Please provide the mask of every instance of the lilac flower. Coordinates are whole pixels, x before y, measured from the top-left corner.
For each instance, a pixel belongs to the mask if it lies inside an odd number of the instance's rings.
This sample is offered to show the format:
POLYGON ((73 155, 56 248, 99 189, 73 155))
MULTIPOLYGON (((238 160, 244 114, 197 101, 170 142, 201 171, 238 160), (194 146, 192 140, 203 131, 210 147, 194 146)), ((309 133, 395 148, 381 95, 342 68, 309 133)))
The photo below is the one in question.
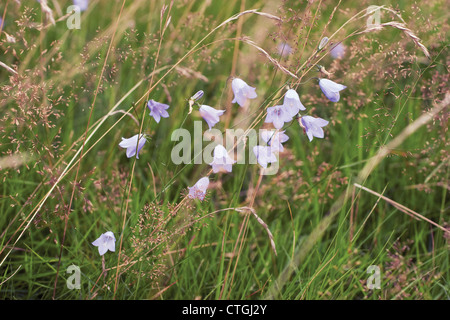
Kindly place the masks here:
POLYGON ((285 122, 289 122, 292 121, 292 117, 288 109, 287 109, 282 105, 275 105, 277 106, 267 108, 267 114, 265 122, 268 123, 273 123, 274 127, 277 129, 281 129, 283 126, 285 122))
POLYGON ((169 116, 168 112, 165 110, 169 108, 169 105, 157 102, 153 100, 149 100, 147 104, 147 105, 150 110, 150 116, 152 116, 158 124, 160 121, 161 117, 166 118, 170 117, 169 116))
POLYGON ((282 143, 286 142, 289 138, 284 132, 286 131, 272 130, 263 130, 261 133, 261 137, 271 148, 272 152, 282 152, 284 149, 282 143))
POLYGON ((103 234, 91 244, 98 247, 99 254, 102 256, 109 250, 112 252, 115 252, 115 242, 116 240, 114 235, 113 232, 109 231, 103 234))
POLYGON ((133 137, 126 139, 122 137, 122 141, 119 143, 119 147, 126 148, 126 154, 128 158, 133 157, 135 154, 137 159, 139 159, 138 155, 140 151, 144 145, 146 141, 146 139, 142 133, 140 137, 138 140, 138 135, 134 135, 133 137), (136 150, 136 146, 137 148, 137 153, 136 150), (138 141, 139 139, 139 143, 138 145, 138 141))
POLYGON ((253 99, 257 97, 257 95, 255 91, 256 89, 255 88, 250 86, 245 82, 242 80, 238 78, 234 78, 232 82, 232 89, 234 94, 234 98, 231 103, 236 103, 236 102, 242 107, 244 107, 245 103, 246 103, 247 99, 253 99))
POLYGON ((196 184, 192 187, 188 187, 189 191, 188 197, 192 199, 198 199, 202 201, 203 201, 206 194, 207 189, 209 185, 209 179, 208 177, 204 177, 200 179, 199 179, 196 184))
POLYGON ((253 151, 256 157, 258 162, 263 168, 267 168, 268 163, 272 163, 277 162, 277 159, 271 147, 269 146, 253 146, 253 151))
POLYGON ((218 110, 206 105, 202 105, 199 109, 200 114, 207 123, 210 131, 212 127, 219 122, 219 117, 226 111, 224 110, 218 110))
POLYGON ((344 44, 340 43, 333 48, 332 48, 330 52, 331 56, 335 59, 340 59, 344 56, 346 51, 346 47, 344 44))
POLYGON ((316 118, 309 116, 302 116, 299 122, 300 124, 304 129, 310 141, 314 140, 313 139, 313 136, 317 138, 323 138, 324 136, 324 132, 322 128, 322 127, 326 126, 329 122, 326 120, 320 118, 316 118))
POLYGON ((89 0, 73 0, 73 4, 79 7, 81 12, 87 10, 88 8, 89 0))
POLYGON ((300 110, 306 110, 306 109, 301 102, 299 96, 295 90, 291 89, 289 89, 286 93, 284 99, 283 105, 288 112, 291 117, 293 117, 297 115, 300 110))
POLYGON ((330 80, 321 78, 320 80, 319 78, 319 85, 321 89, 324 94, 330 101, 334 102, 338 102, 340 97, 339 92, 340 91, 346 88, 346 86, 334 82, 330 80))
POLYGON ((237 161, 235 161, 229 156, 227 151, 224 147, 224 146, 219 144, 215 147, 214 152, 213 160, 210 164, 212 167, 214 173, 217 173, 221 171, 226 172, 232 172, 232 165, 237 161))
POLYGON ((279 43, 277 47, 278 54, 283 57, 287 57, 290 53, 291 55, 292 50, 291 46, 287 43, 283 42, 284 43, 279 43))

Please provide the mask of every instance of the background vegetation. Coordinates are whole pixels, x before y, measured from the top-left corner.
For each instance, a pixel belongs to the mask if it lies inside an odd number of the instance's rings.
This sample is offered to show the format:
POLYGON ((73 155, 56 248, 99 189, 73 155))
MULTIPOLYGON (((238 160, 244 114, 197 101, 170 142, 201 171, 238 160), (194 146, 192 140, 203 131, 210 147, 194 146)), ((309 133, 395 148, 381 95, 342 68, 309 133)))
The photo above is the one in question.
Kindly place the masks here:
POLYGON ((90 1, 88 10, 81 14, 81 29, 67 29, 67 8, 73 2, 48 0, 49 12, 37 2, 5 0, 0 3, 3 25, 0 37, 1 178, 0 195, 0 297, 4 299, 444 299, 450 298, 448 170, 449 157, 448 134, 448 16, 444 1, 384 1, 380 21, 400 23, 367 30, 365 12, 371 1, 225 1, 90 1), (216 128, 271 128, 271 124, 264 124, 264 111, 283 97, 286 84, 296 89, 309 114, 329 120, 324 139, 309 141, 296 121, 285 130, 289 138, 281 155, 278 175, 260 177, 258 165, 234 164, 232 174, 212 174, 207 197, 203 202, 186 199, 187 188, 211 170, 209 164, 174 165, 170 156, 174 143, 170 136, 177 127, 193 132, 194 120, 202 120, 197 111, 188 114, 188 98, 200 89, 206 93, 201 102, 226 112, 216 128), (238 77, 257 88, 258 97, 245 110, 232 103, 231 77, 238 77), (128 157, 118 145, 122 137, 130 137, 141 131, 151 136, 137 159, 128 157), (347 86, 337 104, 327 100, 312 77, 326 77, 347 86), (117 239, 115 252, 107 252, 102 260, 92 242, 106 231, 113 231, 117 239), (170 117, 157 124, 148 114, 147 99, 168 103, 170 117), (66 269, 72 264, 81 267, 81 289, 68 290, 66 269), (367 268, 373 264, 381 270, 381 289, 369 289, 367 268), (342 59, 332 59, 329 50, 340 41, 347 47, 342 59), (288 43, 294 51, 285 57, 276 49, 280 43, 288 43), (315 55, 319 43, 324 36, 331 38, 327 47, 315 55), (277 253, 273 251, 267 231, 272 233, 277 253), (432 115, 423 122, 415 121, 426 114, 432 115), (320 64, 327 73, 317 71, 320 64))

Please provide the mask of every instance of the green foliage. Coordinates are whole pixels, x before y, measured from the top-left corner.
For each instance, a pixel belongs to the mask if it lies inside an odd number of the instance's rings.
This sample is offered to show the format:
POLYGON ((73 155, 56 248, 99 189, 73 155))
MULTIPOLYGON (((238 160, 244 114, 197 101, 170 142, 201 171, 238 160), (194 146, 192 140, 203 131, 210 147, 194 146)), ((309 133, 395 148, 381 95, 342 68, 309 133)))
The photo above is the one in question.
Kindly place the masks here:
MULTIPOLYGON (((350 20, 357 12, 363 12, 371 3, 351 3, 334 1, 332 5, 293 1, 228 1, 225 7, 218 1, 128 1, 122 10, 122 1, 91 1, 89 9, 81 15, 81 29, 68 30, 64 19, 51 26, 37 3, 0 5, 0 13, 5 12, 5 22, 0 38, 1 62, 16 70, 17 74, 0 69, 1 144, 0 229, 0 298, 5 299, 237 299, 449 299, 450 293, 448 192, 448 108, 442 111, 388 154, 363 182, 364 186, 434 221, 440 228, 413 217, 378 196, 354 186, 355 179, 371 158, 410 124, 445 98, 448 80, 448 41, 444 24, 445 13, 433 1, 421 2, 420 7, 388 2, 404 18, 407 28, 418 40, 399 29, 385 27, 380 31, 364 32, 366 17, 350 20), (209 164, 173 164, 171 132, 179 127, 194 132, 194 120, 202 120, 197 111, 189 114, 188 100, 197 90, 204 90, 203 103, 227 111, 216 128, 250 129, 272 128, 264 124, 264 109, 276 104, 285 92, 285 85, 296 88, 308 114, 330 120, 323 139, 309 141, 296 121, 290 125, 278 175, 260 177, 258 164, 234 164, 232 174, 210 174, 211 184, 204 202, 186 199, 187 188, 209 172, 209 164), (246 110, 232 103, 231 77, 238 76, 257 88, 258 97, 246 110), (313 77, 327 77, 317 71, 316 64, 324 66, 331 78, 347 85, 338 104, 326 100, 313 77), (140 126, 150 137, 137 160, 127 157, 117 143, 139 132, 140 126), (329 47, 315 57, 316 48, 322 37, 335 34, 328 46, 343 41, 347 48, 344 59, 331 59, 329 47), (105 231, 113 231, 117 240, 115 253, 107 252, 102 260, 92 242, 105 231), (146 102, 149 98, 169 104, 170 117, 157 124, 148 114, 146 102), (69 290, 66 285, 69 265, 81 267, 81 289, 69 290), (381 269, 381 289, 367 289, 367 268, 373 264, 381 269), (251 9, 281 17, 282 21, 253 13, 246 14, 207 34, 233 15, 251 9), (289 57, 281 57, 275 48, 285 40, 295 49, 289 57), (247 39, 251 40, 299 79, 289 76, 247 39), (427 61, 417 41, 428 49, 433 60, 427 61), (233 210, 251 206, 266 227, 247 210, 233 210), (273 234, 277 255, 273 252, 267 230, 273 234)), ((49 0, 56 21, 63 16, 70 1, 63 1, 59 13, 49 0)), ((400 21, 397 14, 384 9, 381 21, 400 21)))

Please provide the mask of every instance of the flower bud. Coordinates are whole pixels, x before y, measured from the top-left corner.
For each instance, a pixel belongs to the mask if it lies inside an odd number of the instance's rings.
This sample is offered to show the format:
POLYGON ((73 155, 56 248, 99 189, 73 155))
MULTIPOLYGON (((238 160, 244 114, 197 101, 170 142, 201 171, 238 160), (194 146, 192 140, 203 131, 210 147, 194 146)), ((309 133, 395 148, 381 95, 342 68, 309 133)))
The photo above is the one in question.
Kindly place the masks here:
POLYGON ((324 37, 320 42, 318 49, 319 50, 323 49, 327 44, 329 40, 329 38, 328 37, 324 37))
POLYGON ((191 97, 190 100, 196 101, 203 97, 204 93, 202 90, 200 90, 191 97))

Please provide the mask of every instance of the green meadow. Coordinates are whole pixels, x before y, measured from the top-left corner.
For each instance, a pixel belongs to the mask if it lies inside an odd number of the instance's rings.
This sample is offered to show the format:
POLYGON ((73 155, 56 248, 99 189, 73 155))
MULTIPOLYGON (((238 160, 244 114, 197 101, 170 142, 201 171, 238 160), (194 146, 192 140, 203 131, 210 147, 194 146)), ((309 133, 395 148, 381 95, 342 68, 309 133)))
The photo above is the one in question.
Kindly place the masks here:
POLYGON ((171 1, 89 0, 87 10, 71 7, 72 0, 22 1, 2 0, 0 4, 0 120, 0 298, 4 300, 139 300, 143 299, 162 300, 445 300, 450 298, 449 132, 448 51, 449 16, 444 1, 383 1, 373 8, 371 1, 179 0, 171 1), (265 174, 252 149, 250 133, 275 127, 267 118, 275 106, 282 105, 288 88, 296 91, 305 109, 281 127, 289 138, 268 168, 277 168, 273 174, 265 174), (223 143, 235 161, 231 171, 214 172, 208 160, 216 144, 223 143), (257 97, 246 100, 244 107, 233 101, 237 94, 231 84, 237 77, 255 89, 257 97), (321 90, 318 79, 328 79, 345 86, 335 103, 321 90), (307 116, 328 120, 322 137, 308 138, 307 116), (121 141, 143 133, 145 142, 138 154, 128 157, 121 141), (211 131, 199 106, 206 105, 224 112, 211 131), (112 249, 101 255, 93 242, 106 232, 113 232, 112 249), (149 99, 168 105, 168 117, 154 118, 148 106, 149 99), (191 188, 204 176, 210 180, 203 199, 191 197, 191 188), (176 132, 188 133, 192 140, 182 149, 176 132), (202 89, 204 95, 196 101, 190 97, 202 89), (234 140, 228 135, 231 130, 242 134, 234 140))

